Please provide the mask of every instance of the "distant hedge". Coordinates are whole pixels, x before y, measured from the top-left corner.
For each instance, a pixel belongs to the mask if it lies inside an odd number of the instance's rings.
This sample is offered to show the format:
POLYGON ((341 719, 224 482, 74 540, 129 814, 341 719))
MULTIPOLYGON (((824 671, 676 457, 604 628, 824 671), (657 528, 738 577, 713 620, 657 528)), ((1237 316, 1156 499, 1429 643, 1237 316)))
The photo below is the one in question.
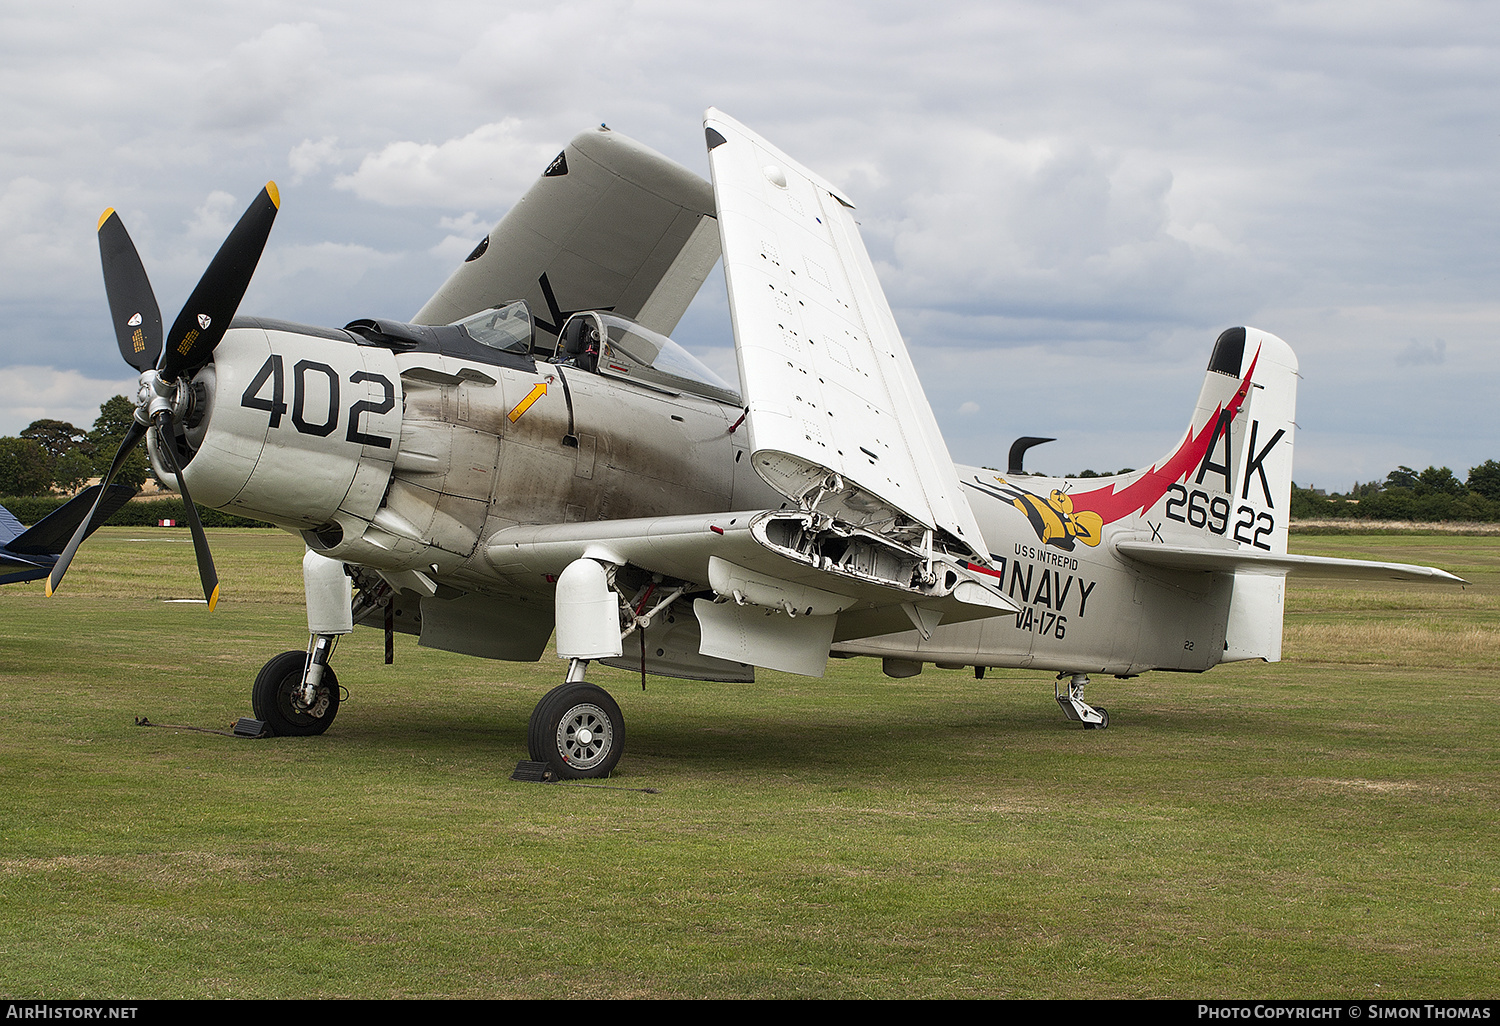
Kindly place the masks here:
MULTIPOLYGON (((161 519, 170 519, 185 525, 185 505, 179 497, 128 502, 109 519, 108 524, 119 526, 155 526, 161 519)), ((66 497, 47 496, 0 497, 0 505, 4 505, 23 524, 32 525, 68 501, 66 497)), ((236 516, 205 507, 198 507, 200 518, 206 527, 255 527, 270 528, 274 525, 257 520, 236 516)))
POLYGON ((1294 519, 1333 519, 1429 522, 1500 522, 1500 504, 1473 492, 1460 496, 1437 492, 1419 494, 1413 489, 1394 487, 1363 497, 1358 501, 1320 496, 1308 490, 1294 487, 1289 510, 1294 519))

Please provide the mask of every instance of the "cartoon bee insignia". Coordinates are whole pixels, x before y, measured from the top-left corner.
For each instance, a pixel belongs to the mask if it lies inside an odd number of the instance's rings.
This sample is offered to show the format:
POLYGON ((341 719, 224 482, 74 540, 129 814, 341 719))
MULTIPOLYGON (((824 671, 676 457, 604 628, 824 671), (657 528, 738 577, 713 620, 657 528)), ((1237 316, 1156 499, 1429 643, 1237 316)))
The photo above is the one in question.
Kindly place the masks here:
POLYGON ((1003 487, 1002 492, 1018 510, 1025 514, 1042 542, 1071 552, 1077 540, 1090 547, 1099 545, 1102 537, 1103 517, 1093 510, 1074 511, 1072 496, 1056 488, 1045 498, 1012 485, 1003 478, 995 478, 1003 487))

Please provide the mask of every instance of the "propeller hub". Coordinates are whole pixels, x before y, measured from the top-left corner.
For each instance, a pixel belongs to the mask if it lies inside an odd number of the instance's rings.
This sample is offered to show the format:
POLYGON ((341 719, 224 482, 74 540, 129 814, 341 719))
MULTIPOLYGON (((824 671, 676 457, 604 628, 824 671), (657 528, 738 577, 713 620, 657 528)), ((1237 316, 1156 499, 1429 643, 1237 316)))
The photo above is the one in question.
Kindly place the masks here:
POLYGON ((147 423, 154 421, 161 414, 173 415, 177 404, 178 389, 175 382, 168 382, 154 371, 150 373, 154 379, 151 384, 150 391, 145 396, 146 400, 145 409, 147 423))

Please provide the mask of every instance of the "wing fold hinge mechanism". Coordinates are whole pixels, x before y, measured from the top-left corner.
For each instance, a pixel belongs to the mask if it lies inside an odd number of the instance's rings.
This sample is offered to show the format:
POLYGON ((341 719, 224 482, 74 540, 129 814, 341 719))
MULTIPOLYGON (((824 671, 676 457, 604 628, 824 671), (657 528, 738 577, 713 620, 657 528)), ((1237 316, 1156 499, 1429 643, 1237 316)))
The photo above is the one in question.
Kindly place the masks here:
POLYGON ((934 531, 924 530, 915 544, 860 526, 855 526, 811 509, 792 511, 772 511, 759 517, 752 526, 753 537, 765 548, 817 572, 825 594, 837 593, 840 582, 847 582, 857 595, 872 587, 899 593, 892 597, 899 601, 932 601, 952 598, 966 605, 987 607, 1000 612, 1015 612, 1019 607, 983 574, 971 570, 967 559, 949 553, 934 537, 934 531))

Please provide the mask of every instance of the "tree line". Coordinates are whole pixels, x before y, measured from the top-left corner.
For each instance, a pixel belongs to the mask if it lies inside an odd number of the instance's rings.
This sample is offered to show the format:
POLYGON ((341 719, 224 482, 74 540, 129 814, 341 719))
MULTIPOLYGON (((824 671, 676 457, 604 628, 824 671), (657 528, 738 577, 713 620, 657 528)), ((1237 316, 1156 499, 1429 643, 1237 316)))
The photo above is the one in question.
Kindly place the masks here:
MULTIPOLYGON (((57 492, 72 494, 84 487, 90 478, 101 477, 106 473, 134 418, 135 405, 123 396, 115 396, 101 405, 99 415, 90 429, 86 431, 68 422, 52 419, 36 420, 16 436, 0 437, 0 494, 8 497, 45 495, 57 492)), ((126 460, 116 477, 118 482, 140 489, 150 472, 143 447, 137 447, 126 460)))
POLYGON ((1346 519, 1500 522, 1500 462, 1488 460, 1469 470, 1466 480, 1460 480, 1449 467, 1429 467, 1421 471, 1400 465, 1381 481, 1357 483, 1347 492, 1324 494, 1293 485, 1290 516, 1297 519, 1346 519))

